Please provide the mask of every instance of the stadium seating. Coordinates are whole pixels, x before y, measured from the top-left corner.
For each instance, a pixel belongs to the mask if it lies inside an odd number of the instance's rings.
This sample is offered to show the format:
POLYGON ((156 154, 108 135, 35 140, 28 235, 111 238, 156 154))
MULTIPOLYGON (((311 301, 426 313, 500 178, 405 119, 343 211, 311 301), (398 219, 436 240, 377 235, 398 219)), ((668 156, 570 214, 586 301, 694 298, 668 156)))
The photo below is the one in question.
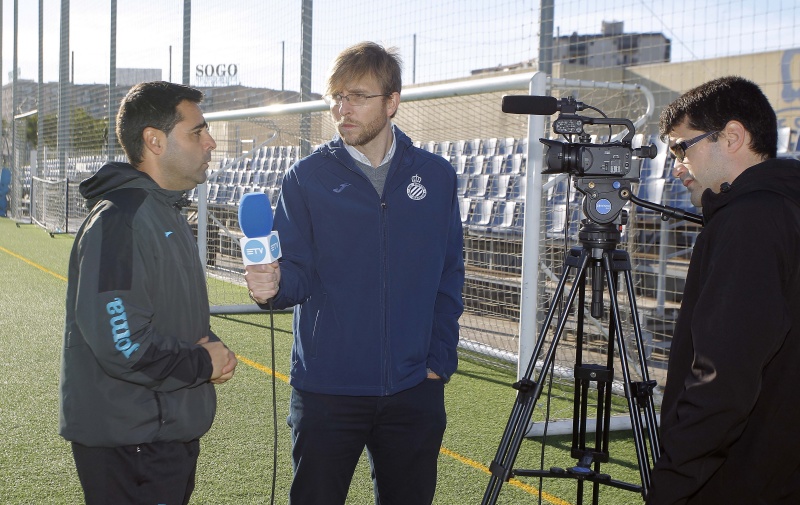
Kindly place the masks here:
MULTIPOLYGON (((526 138, 474 138, 467 139, 424 141, 414 142, 421 148, 438 155, 449 161, 457 174, 457 192, 460 203, 462 220, 468 233, 489 236, 496 235, 521 234, 525 200, 528 143, 526 138)), ((269 195, 274 206, 279 195, 282 177, 298 158, 299 146, 262 146, 249 156, 238 158, 221 158, 216 175, 209 179, 208 202, 215 205, 236 206, 243 193, 259 191, 269 195)), ((657 135, 637 135, 633 147, 654 144, 659 152, 654 159, 641 159, 639 182, 634 183, 634 192, 640 198, 658 204, 662 204, 697 213, 698 209, 691 204, 688 191, 671 175, 672 160, 669 155, 667 144, 657 135)), ((545 235, 552 237, 567 234, 575 236, 582 213, 581 207, 582 195, 571 187, 569 178, 563 177, 542 196, 545 201, 545 235)), ((792 132, 782 129, 779 133, 781 156, 800 156, 800 134, 795 144, 790 144, 792 132)), ((632 210, 641 219, 655 223, 659 214, 636 205, 632 210)), ((102 164, 89 156, 76 164, 81 169, 102 164)), ((192 191, 191 196, 196 199, 197 191, 192 191)))

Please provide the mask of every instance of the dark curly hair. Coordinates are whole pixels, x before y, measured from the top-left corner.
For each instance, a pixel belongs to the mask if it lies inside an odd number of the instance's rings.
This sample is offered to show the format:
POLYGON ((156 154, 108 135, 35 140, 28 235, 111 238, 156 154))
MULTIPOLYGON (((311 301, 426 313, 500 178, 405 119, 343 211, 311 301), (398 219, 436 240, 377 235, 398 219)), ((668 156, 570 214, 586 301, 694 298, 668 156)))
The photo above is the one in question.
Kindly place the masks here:
MULTIPOLYGON (((729 121, 735 120, 741 123, 750 134, 752 139, 750 146, 752 151, 767 158, 776 158, 777 146, 777 122, 776 115, 768 99, 756 84, 746 79, 736 76, 727 76, 707 82, 685 93, 663 110, 660 117, 659 132, 664 139, 685 120, 691 129, 706 132, 723 130, 729 121)), ((713 134, 709 139, 715 142, 719 136, 713 134)))

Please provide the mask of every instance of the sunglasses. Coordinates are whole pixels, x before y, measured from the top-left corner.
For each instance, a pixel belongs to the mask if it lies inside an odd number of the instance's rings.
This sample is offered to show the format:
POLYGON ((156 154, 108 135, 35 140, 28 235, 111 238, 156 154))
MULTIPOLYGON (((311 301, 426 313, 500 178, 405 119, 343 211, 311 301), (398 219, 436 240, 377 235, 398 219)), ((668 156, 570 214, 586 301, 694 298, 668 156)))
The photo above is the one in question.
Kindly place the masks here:
POLYGON ((712 131, 700 135, 688 140, 682 141, 669 147, 669 149, 672 154, 679 162, 683 162, 685 158, 687 150, 707 137, 720 132, 718 131, 712 131))

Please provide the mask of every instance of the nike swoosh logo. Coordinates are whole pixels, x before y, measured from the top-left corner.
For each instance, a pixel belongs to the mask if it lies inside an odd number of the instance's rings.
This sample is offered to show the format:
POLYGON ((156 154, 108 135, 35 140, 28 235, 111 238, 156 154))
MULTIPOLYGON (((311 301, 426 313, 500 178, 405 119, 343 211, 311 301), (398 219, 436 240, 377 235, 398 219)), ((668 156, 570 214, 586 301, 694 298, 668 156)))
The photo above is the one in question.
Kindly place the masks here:
POLYGON ((338 188, 332 190, 336 193, 340 193, 347 187, 351 185, 348 183, 342 183, 338 188))

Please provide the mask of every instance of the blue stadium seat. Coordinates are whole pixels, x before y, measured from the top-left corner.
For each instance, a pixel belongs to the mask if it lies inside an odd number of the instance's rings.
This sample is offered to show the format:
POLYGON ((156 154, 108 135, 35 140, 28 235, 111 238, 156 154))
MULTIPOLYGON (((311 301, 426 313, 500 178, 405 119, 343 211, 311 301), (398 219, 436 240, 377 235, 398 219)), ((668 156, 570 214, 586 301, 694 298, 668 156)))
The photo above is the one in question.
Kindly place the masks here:
POLYGON ((466 196, 470 198, 483 198, 486 194, 489 175, 485 174, 471 174, 469 178, 466 191, 466 196))
POLYGON ((266 180, 267 171, 262 168, 254 173, 251 182, 255 185, 259 186, 263 186, 266 180))
POLYGON ((488 176, 486 192, 486 197, 493 199, 506 199, 509 191, 510 174, 492 174, 488 176))
POLYGON ((451 156, 455 157, 460 156, 465 154, 464 150, 466 145, 466 140, 458 140, 453 142, 451 146, 451 156))
POLYGON ((240 170, 233 170, 230 178, 226 183, 232 186, 236 186, 240 184, 244 171, 240 170))
POLYGON ((242 172, 239 183, 240 186, 248 186, 252 184, 252 177, 254 173, 253 171, 249 170, 242 172))
POLYGON ((527 156, 528 150, 528 138, 526 137, 522 137, 524 138, 520 138, 516 145, 515 152, 515 153, 522 154, 526 156, 527 156))
POLYGON ((245 186, 236 186, 233 190, 229 203, 237 205, 241 198, 244 193, 249 192, 245 186))
POLYGON ((263 170, 268 171, 273 171, 275 170, 276 162, 276 158, 272 157, 268 157, 263 160, 263 164, 262 166, 263 170))
POLYGON ((459 198, 459 202, 461 217, 462 224, 465 224, 467 222, 471 208, 471 200, 468 198, 459 198))
POLYGON ((266 178, 262 186, 267 187, 274 188, 278 186, 279 182, 279 174, 277 170, 271 170, 266 173, 266 178))
POLYGON ((516 143, 516 139, 512 137, 502 138, 498 140, 497 151, 497 155, 505 155, 514 154, 515 150, 516 143))
POLYGON ((489 224, 491 231, 496 234, 521 233, 521 229, 519 232, 513 229, 518 204, 514 201, 499 201, 494 208, 494 213, 489 224))
POLYGON ((510 162, 508 160, 506 163, 506 171, 510 173, 517 174, 524 174, 526 170, 527 153, 523 154, 519 153, 514 153, 516 154, 511 155, 510 162))
POLYGON ((232 199, 233 193, 233 188, 226 184, 218 184, 218 190, 214 199, 209 198, 209 202, 220 205, 228 205, 232 199))
POLYGON ((486 170, 487 165, 488 165, 486 157, 482 155, 469 155, 466 168, 469 174, 482 174, 487 173, 486 170))
POLYGON ((236 170, 232 168, 228 168, 223 171, 217 178, 217 182, 221 184, 229 184, 233 181, 236 170))
POLYGON ((269 196, 271 205, 274 209, 278 202, 280 195, 280 190, 275 188, 263 188, 263 192, 269 196))
POLYGON ((219 189, 219 184, 215 183, 208 185, 207 202, 212 203, 216 201, 217 196, 219 189))
POLYGON ((486 168, 487 173, 496 174, 506 172, 506 165, 507 161, 505 155, 494 155, 489 157, 486 168))
POLYGON ((497 154, 498 138, 488 138, 482 140, 480 146, 480 154, 489 157, 493 156, 497 154))
POLYGON ((454 155, 451 159, 451 164, 453 165, 454 169, 457 174, 465 174, 468 160, 468 157, 464 155, 454 155))
POLYGON ((483 199, 479 199, 472 202, 470 213, 467 224, 470 230, 480 232, 485 232, 488 225, 492 218, 493 210, 495 203, 494 201, 483 199))
POLYGON ((509 190, 507 196, 508 199, 515 200, 524 200, 526 195, 526 184, 527 180, 525 175, 519 174, 511 174, 510 177, 509 190))
POLYGON ((515 206, 513 222, 511 226, 512 230, 521 235, 523 231, 524 219, 525 201, 518 201, 515 206))
POLYGON ((475 139, 467 140, 464 145, 463 154, 470 155, 477 155, 481 154, 481 149, 482 139, 477 138, 475 139))
POLYGON ((565 227, 568 238, 576 240, 580 222, 583 217, 583 212, 580 204, 573 203, 568 206, 565 204, 559 204, 547 207, 548 214, 546 218, 545 235, 549 238, 557 239, 565 236, 565 227))
POLYGON ((457 174, 457 195, 462 198, 466 193, 469 177, 465 174, 457 174))
POLYGON ((452 142, 450 141, 441 141, 437 143, 433 153, 437 154, 443 157, 448 160, 451 160, 452 142))

